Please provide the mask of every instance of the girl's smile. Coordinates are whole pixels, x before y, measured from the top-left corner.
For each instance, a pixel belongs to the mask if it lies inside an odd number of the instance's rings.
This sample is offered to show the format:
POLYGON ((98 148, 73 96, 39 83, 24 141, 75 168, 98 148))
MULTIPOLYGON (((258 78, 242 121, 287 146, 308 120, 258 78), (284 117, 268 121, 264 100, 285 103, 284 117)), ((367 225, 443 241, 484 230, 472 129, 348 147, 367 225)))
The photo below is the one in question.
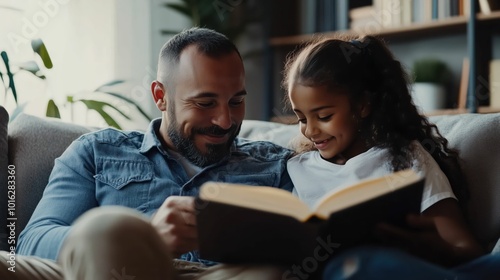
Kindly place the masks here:
POLYGON ((334 137, 330 137, 330 138, 320 141, 316 141, 312 140, 315 146, 318 150, 322 150, 326 148, 327 148, 327 147, 330 142, 334 137))

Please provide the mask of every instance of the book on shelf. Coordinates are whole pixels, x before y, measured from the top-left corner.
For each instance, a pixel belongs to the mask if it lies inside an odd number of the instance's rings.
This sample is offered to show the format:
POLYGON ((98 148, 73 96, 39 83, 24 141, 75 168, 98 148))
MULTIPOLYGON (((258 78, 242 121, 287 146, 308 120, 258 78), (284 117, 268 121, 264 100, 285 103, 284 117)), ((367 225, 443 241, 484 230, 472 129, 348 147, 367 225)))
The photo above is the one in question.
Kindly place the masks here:
POLYGON ((364 180, 352 185, 325 194, 311 209, 290 192, 276 188, 261 186, 252 186, 215 182, 210 182, 203 184, 196 200, 199 251, 201 258, 227 263, 268 263, 291 264, 300 262, 309 256, 314 256, 315 250, 328 243, 331 256, 353 246, 377 242, 373 234, 376 224, 383 222, 404 227, 407 214, 420 212, 420 208, 424 179, 409 169, 376 178, 364 180))
POLYGON ((479 6, 481 13, 487 15, 492 13, 492 11, 499 10, 500 8, 500 1, 496 0, 479 0, 479 6))
POLYGON ((490 61, 489 70, 489 81, 490 87, 489 85, 490 97, 490 107, 498 109, 499 107, 500 109, 500 59, 498 59, 490 61))
MULTIPOLYGON (((470 10, 470 0, 417 0, 412 1, 404 0, 373 0, 373 8, 375 16, 380 27, 385 28, 395 28, 403 26, 407 26, 416 23, 425 23, 433 21, 444 20, 454 17, 468 15, 470 10)), ((492 6, 491 2, 495 0, 481 0, 481 1, 490 3, 489 6, 492 6)), ((363 20, 357 19, 355 21, 363 22, 363 20)), ((356 22, 356 26, 360 26, 360 23, 356 22)), ((358 11, 354 11, 354 15, 358 13, 358 11)))
POLYGON ((463 59, 462 66, 461 79, 460 83, 458 99, 457 106, 458 109, 466 109, 467 107, 467 101, 468 87, 470 68, 468 56, 463 59))

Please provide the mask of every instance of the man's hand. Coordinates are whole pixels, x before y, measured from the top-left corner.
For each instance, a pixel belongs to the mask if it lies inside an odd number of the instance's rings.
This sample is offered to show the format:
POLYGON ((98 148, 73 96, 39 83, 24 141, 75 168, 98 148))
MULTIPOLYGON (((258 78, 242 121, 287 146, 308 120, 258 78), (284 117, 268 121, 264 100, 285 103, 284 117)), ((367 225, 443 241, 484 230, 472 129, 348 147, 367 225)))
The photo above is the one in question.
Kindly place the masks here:
POLYGON ((197 249, 197 236, 195 210, 194 207, 195 203, 194 197, 170 196, 164 202, 153 217, 151 223, 156 228, 167 244, 173 255, 177 257, 186 252, 197 249))

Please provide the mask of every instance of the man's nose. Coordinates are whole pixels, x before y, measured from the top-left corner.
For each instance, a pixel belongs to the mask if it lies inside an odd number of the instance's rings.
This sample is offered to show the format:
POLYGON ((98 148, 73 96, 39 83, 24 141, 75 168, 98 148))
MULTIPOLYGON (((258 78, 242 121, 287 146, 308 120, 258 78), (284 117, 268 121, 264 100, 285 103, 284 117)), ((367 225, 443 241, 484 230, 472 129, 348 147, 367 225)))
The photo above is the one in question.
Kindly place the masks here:
POLYGON ((215 114, 212 119, 212 123, 224 129, 228 129, 230 128, 232 124, 232 120, 230 108, 227 106, 219 106, 214 114, 215 114))

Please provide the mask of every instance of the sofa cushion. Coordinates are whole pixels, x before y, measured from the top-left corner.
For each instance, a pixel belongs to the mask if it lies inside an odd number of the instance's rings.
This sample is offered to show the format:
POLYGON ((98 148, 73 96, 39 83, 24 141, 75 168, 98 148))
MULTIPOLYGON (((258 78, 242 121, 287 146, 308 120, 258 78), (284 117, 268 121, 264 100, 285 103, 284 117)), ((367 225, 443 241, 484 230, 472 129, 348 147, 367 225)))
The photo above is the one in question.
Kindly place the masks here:
POLYGON ((490 244, 497 240, 500 235, 500 169, 500 114, 497 113, 493 114, 466 114, 430 117, 430 121, 436 124, 443 136, 447 138, 451 147, 459 150, 461 159, 463 160, 463 167, 470 190, 471 198, 469 205, 469 219, 472 228, 478 239, 485 245, 490 244))
POLYGON ((47 183, 56 158, 61 155, 70 143, 79 136, 92 130, 92 129, 77 125, 63 122, 58 119, 45 118, 41 118, 26 114, 20 114, 13 120, 9 126, 9 155, 10 163, 15 165, 17 173, 16 180, 17 213, 17 237, 27 223, 40 199, 47 183))
POLYGON ((262 121, 254 120, 244 120, 242 124, 239 136, 243 138, 254 140, 261 140, 270 141, 281 146, 291 148, 291 141, 295 137, 300 134, 299 129, 297 125, 287 125, 279 123, 262 121))
MULTIPOLYGON (((8 139, 7 141, 8 129, 7 131, 8 126, 9 116, 7 112, 4 107, 0 106, 0 191, 0 205, 1 205, 6 207, 8 202, 7 195, 7 190, 1 186, 7 186, 8 172, 7 174, 8 160, 8 139)), ((8 234, 6 226, 4 226, 4 221, 7 221, 7 213, 5 208, 0 211, 0 219, 2 222, 0 230, 0 250, 6 250, 8 246, 7 241, 8 234)))

